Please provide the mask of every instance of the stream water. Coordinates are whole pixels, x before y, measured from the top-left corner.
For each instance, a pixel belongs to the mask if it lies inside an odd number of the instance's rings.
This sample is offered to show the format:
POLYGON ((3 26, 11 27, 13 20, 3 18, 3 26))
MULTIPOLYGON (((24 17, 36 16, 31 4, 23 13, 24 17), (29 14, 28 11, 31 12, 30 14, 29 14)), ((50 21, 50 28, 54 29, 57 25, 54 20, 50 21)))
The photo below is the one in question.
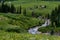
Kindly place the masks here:
POLYGON ((42 26, 37 26, 33 28, 30 28, 28 31, 29 33, 34 34, 38 34, 42 33, 38 31, 39 28, 48 26, 49 24, 50 26, 50 19, 47 19, 44 24, 40 25, 42 26))

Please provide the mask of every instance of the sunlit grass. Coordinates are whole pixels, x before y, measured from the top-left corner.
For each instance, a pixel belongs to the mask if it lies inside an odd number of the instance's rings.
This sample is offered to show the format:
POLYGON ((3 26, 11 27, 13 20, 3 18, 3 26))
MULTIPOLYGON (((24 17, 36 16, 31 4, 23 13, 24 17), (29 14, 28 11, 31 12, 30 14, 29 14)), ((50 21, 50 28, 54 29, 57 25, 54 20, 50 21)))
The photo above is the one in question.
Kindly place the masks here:
POLYGON ((27 33, 18 33, 8 32, 0 31, 0 40, 60 40, 60 36, 53 36, 49 35, 39 34, 34 35, 27 33))

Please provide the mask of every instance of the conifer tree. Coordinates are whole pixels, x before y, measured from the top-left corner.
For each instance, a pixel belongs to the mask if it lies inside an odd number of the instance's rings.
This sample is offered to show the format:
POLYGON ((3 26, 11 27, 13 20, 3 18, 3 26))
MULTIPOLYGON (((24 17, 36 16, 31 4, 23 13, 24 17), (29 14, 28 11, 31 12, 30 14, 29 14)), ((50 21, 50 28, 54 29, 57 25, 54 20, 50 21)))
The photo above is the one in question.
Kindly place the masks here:
POLYGON ((26 16, 26 7, 23 11, 23 15, 26 16))
POLYGON ((21 7, 20 5, 19 12, 21 15, 21 7))
POLYGON ((16 10, 13 4, 11 4, 10 12, 13 13, 15 13, 15 9, 16 10))
POLYGON ((32 13, 32 17, 35 17, 35 14, 33 10, 32 13))
POLYGON ((60 6, 59 4, 58 9, 56 6, 55 10, 52 11, 51 15, 51 19, 52 23, 51 21, 52 24, 52 26, 55 21, 55 25, 58 26, 60 25, 60 21, 59 23, 60 19, 60 6))

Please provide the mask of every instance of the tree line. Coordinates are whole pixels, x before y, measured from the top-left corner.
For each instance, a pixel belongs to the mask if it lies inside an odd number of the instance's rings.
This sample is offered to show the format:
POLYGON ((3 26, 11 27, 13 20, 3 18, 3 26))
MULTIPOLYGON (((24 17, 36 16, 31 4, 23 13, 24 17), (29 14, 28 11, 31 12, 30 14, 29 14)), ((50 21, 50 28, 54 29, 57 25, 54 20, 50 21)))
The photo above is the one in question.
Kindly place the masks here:
POLYGON ((21 11, 21 6, 19 6, 18 10, 12 3, 9 5, 3 2, 2 2, 0 6, 0 12, 5 13, 9 13, 7 12, 14 13, 19 13, 20 15, 21 11))
MULTIPOLYGON (((21 5, 17 7, 13 6, 15 5, 11 3, 9 6, 7 3, 2 2, 0 6, 0 13, 8 13, 19 14, 23 13, 24 16, 28 15, 27 14, 27 8, 22 8, 22 6, 21 5)), ((31 15, 32 17, 36 17, 40 15, 38 15, 37 16, 35 11, 31 11, 31 15)))
POLYGON ((8 13, 9 12, 14 13, 15 9, 14 5, 12 3, 11 6, 9 6, 6 4, 2 3, 0 6, 0 12, 4 13, 8 13))
POLYGON ((54 26, 59 27, 60 25, 60 5, 57 6, 59 7, 56 7, 53 11, 52 9, 51 16, 51 20, 52 26, 54 26))

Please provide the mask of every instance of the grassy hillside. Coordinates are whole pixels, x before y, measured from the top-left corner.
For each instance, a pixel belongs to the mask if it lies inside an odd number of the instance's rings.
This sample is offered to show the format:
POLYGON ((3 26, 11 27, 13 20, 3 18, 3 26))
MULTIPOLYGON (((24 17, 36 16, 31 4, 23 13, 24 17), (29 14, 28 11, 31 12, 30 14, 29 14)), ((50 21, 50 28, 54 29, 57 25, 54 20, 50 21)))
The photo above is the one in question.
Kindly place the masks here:
MULTIPOLYGON (((28 29, 36 26, 39 25, 40 22, 41 24, 44 23, 44 20, 39 20, 38 18, 30 16, 32 15, 32 11, 36 12, 35 13, 35 15, 41 16, 39 15, 46 16, 46 14, 49 14, 47 13, 51 14, 51 11, 55 9, 54 8, 58 6, 59 4, 60 6, 60 2, 59 1, 55 2, 57 1, 41 1, 31 0, 33 1, 29 0, 19 0, 17 1, 11 1, 12 5, 13 3, 16 8, 18 8, 21 4, 22 8, 22 11, 25 7, 27 10, 26 9, 27 13, 27 14, 25 17, 23 14, 23 10, 21 14, 5 13, 0 13, 0 33, 1 37, 0 35, 0 40, 59 40, 60 38, 60 36, 56 36, 52 35, 54 36, 49 35, 39 34, 34 35, 27 33, 28 29), (46 8, 42 8, 39 6, 43 5, 42 6, 46 5, 46 8), (34 7, 37 6, 38 6, 38 8, 34 7), (30 9, 31 7, 32 9, 33 10, 30 9)), ((40 30, 38 31, 44 31, 42 32, 49 30, 47 31, 51 31, 50 26, 48 30, 48 28, 43 28, 40 30)), ((8 1, 4 2, 7 3, 9 6, 10 4, 10 2, 8 1)), ((56 30, 59 31, 60 30, 60 27, 59 30, 57 28, 56 30)))
POLYGON ((26 30, 34 26, 39 25, 39 21, 41 21, 36 18, 28 17, 27 17, 20 14, 21 15, 17 14, 13 14, 9 13, 11 14, 7 13, 9 14, 0 13, 0 29, 1 29, 6 31, 11 30, 9 31, 14 30, 17 28, 18 29, 14 32, 18 31, 22 32, 23 30, 28 31, 26 30))
MULTIPOLYGON (((19 1, 12 1, 11 3, 15 5, 17 7, 21 5, 23 10, 25 7, 27 10, 27 15, 31 15, 32 10, 36 13, 39 14, 43 14, 44 15, 50 13, 51 13, 52 10, 59 5, 60 5, 60 2, 58 1, 40 1, 36 2, 38 1, 34 2, 29 2, 31 1, 27 2, 24 2, 26 1, 22 2, 21 0, 19 1), (46 8, 42 8, 39 6, 43 5, 41 6, 46 5, 46 8), (35 8, 36 5, 38 8, 35 8), (32 9, 30 9, 31 7, 32 9)), ((9 4, 8 1, 7 3, 9 4)))

